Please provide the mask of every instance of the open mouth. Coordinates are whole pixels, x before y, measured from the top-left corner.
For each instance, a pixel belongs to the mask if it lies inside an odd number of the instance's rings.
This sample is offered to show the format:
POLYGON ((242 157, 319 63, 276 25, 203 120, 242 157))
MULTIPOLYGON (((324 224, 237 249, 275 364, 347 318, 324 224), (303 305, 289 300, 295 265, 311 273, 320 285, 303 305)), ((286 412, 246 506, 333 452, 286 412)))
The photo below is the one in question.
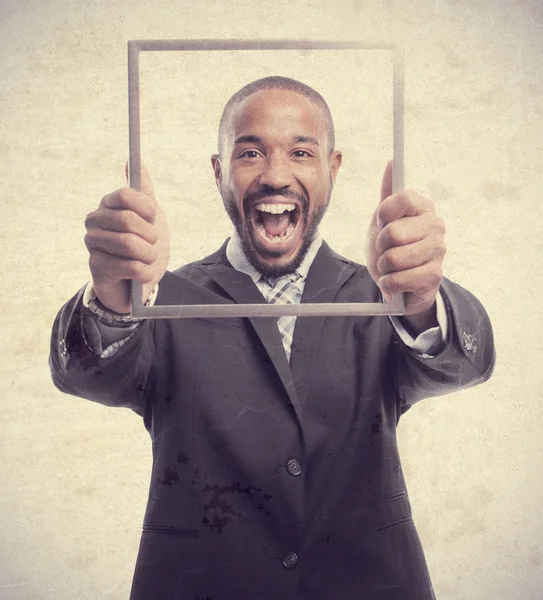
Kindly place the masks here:
POLYGON ((273 203, 259 202, 253 205, 253 221, 256 230, 263 239, 269 244, 281 244, 287 241, 295 231, 300 219, 300 209, 295 203, 273 203))

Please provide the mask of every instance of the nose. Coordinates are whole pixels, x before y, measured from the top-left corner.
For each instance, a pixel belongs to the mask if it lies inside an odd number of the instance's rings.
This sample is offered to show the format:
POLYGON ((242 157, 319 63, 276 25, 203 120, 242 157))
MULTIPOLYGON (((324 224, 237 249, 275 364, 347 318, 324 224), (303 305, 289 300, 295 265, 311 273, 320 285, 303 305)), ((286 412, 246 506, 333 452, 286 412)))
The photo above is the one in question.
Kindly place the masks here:
POLYGON ((287 187, 292 183, 292 171, 288 159, 278 154, 270 154, 263 163, 262 171, 259 177, 259 182, 261 186, 266 186, 277 189, 287 187))

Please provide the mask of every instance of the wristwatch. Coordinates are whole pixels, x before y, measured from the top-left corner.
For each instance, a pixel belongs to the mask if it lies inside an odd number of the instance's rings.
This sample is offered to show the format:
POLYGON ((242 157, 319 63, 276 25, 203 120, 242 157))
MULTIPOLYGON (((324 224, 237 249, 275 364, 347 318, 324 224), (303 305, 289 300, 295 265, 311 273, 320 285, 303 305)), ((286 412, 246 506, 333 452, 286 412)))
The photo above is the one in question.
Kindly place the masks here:
MULTIPOLYGON (((134 317, 129 314, 123 314, 114 312, 102 304, 96 294, 91 282, 89 282, 83 296, 83 306, 90 312, 93 317, 102 323, 109 325, 120 327, 124 326, 128 327, 137 323, 143 319, 134 317)), ((151 294, 143 306, 152 306, 156 298, 158 291, 158 284, 156 284, 151 294)))

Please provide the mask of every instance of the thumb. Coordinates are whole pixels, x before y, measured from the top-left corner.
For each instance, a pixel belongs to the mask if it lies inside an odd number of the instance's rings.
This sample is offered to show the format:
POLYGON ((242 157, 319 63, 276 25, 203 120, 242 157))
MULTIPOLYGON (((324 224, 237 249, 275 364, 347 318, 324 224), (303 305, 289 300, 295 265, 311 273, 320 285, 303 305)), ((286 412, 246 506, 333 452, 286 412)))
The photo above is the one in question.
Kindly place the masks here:
POLYGON ((141 191, 145 194, 156 200, 156 194, 152 180, 148 170, 146 166, 142 163, 140 172, 141 182, 141 191))
MULTIPOLYGON (((156 200, 156 195, 153 183, 148 170, 144 164, 141 164, 140 173, 140 191, 145 194, 156 200)), ((129 165, 128 160, 125 165, 125 174, 128 184, 129 182, 129 165)))
POLYGON ((392 195, 392 171, 393 161, 389 160, 386 166, 383 176, 381 184, 381 196, 380 200, 381 202, 387 198, 392 195))

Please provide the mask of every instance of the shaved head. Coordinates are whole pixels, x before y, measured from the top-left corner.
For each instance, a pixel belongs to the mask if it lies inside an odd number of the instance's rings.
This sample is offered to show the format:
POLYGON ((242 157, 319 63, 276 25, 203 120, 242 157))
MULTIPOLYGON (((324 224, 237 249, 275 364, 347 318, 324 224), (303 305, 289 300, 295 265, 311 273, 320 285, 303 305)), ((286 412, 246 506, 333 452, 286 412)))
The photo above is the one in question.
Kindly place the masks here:
POLYGON ((321 95, 306 85, 294 80, 281 77, 269 77, 250 83, 234 94, 225 106, 219 128, 219 153, 211 157, 216 182, 226 210, 233 223, 240 240, 243 251, 250 264, 265 277, 278 277, 295 271, 301 264, 317 233, 318 226, 328 206, 337 173, 342 161, 342 152, 335 150, 334 129, 329 108, 321 95))
POLYGON ((235 106, 251 95, 264 90, 281 90, 290 91, 302 95, 321 108, 324 116, 328 145, 328 153, 331 154, 335 148, 335 138, 333 120, 328 105, 322 96, 312 88, 303 83, 293 79, 279 76, 272 76, 254 81, 248 84, 236 92, 226 104, 222 114, 219 127, 218 142, 218 147, 219 155, 223 155, 225 145, 224 140, 229 132, 232 112, 235 106))

